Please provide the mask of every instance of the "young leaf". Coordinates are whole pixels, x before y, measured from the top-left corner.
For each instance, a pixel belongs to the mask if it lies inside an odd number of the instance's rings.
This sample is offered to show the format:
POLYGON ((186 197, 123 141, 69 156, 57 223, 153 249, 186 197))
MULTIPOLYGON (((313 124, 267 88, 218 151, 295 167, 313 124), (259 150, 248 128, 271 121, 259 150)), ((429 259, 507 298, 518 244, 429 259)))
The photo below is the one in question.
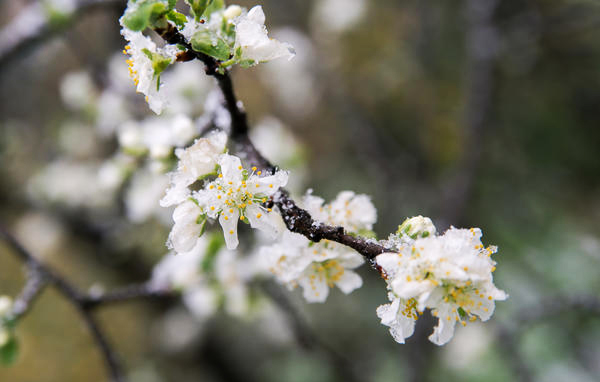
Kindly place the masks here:
POLYGON ((215 58, 221 61, 229 59, 230 55, 230 47, 223 39, 213 34, 208 30, 202 30, 197 32, 192 36, 191 41, 192 48, 196 51, 200 52, 215 58))
POLYGON ((176 11, 177 10, 170 10, 166 15, 167 19, 171 21, 176 24, 179 28, 183 28, 184 24, 188 21, 185 15, 176 11))
POLYGON ((186 2, 190 7, 196 21, 199 21, 202 16, 206 10, 211 4, 214 0, 186 0, 186 2))
POLYGON ((123 17, 123 24, 129 29, 133 31, 143 31, 146 27, 150 26, 167 12, 167 6, 162 2, 154 0, 146 0, 136 8, 132 10, 128 10, 123 17))
POLYGON ((18 356, 19 347, 16 339, 13 335, 8 342, 4 346, 0 347, 0 364, 7 365, 12 365, 17 360, 18 356))

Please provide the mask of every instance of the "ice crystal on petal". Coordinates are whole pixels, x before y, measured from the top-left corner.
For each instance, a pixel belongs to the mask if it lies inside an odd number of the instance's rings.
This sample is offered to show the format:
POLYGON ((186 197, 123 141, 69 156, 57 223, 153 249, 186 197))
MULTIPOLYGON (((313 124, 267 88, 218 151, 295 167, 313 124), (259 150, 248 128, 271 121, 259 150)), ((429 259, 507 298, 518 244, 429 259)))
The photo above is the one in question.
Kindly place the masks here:
POLYGON ((283 57, 290 59, 294 57, 295 53, 293 47, 287 43, 283 43, 268 37, 268 32, 265 26, 265 16, 261 6, 255 6, 246 13, 234 19, 236 36, 234 50, 240 49, 241 53, 241 60, 253 62, 255 64, 272 60, 283 57))

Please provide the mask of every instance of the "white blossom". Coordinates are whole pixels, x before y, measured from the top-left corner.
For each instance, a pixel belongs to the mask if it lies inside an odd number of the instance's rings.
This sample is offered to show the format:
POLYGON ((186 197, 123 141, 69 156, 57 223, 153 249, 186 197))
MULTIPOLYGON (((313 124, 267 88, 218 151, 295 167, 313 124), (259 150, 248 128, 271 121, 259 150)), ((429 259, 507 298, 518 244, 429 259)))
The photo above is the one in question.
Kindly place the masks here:
POLYGON ((438 318, 438 324, 429 339, 437 345, 442 345, 448 342, 453 335, 456 322, 466 325, 467 320, 475 321, 478 316, 484 322, 491 317, 495 306, 494 301, 507 299, 507 295, 493 285, 492 273, 495 269, 495 263, 490 256, 497 251, 495 246, 485 248, 481 242, 481 231, 475 228, 469 229, 461 229, 451 228, 442 235, 402 241, 394 253, 385 253, 376 257, 377 264, 381 266, 387 278, 391 303, 378 310, 378 314, 384 325, 389 326, 393 336, 399 342, 412 333, 406 320, 417 320, 419 312, 423 312, 427 308, 432 310, 432 314, 438 318))
POLYGON ((165 188, 168 186, 169 180, 167 174, 156 173, 145 168, 142 168, 134 173, 131 179, 130 184, 125 194, 125 201, 127 216, 129 220, 135 223, 141 223, 153 216, 157 217, 160 221, 166 223, 170 222, 170 215, 169 211, 159 206, 159 202, 164 193, 165 188))
POLYGON ((185 149, 178 149, 174 152, 179 159, 177 170, 170 174, 170 186, 164 197, 160 202, 161 206, 170 206, 180 203, 192 194, 188 187, 195 182, 201 177, 216 171, 217 161, 218 155, 224 152, 227 139, 227 135, 223 132, 214 132, 209 134, 205 138, 201 138, 196 140, 193 145, 185 149))
POLYGON ((265 26, 265 16, 261 6, 255 6, 246 13, 238 17, 234 20, 236 33, 234 50, 241 49, 241 59, 252 61, 256 63, 268 61, 283 57, 290 59, 294 57, 295 51, 291 45, 277 41, 268 37, 268 32, 265 26))
POLYGON ((205 318, 213 314, 218 309, 218 297, 215 292, 208 279, 200 271, 202 261, 204 258, 208 242, 207 240, 196 236, 189 250, 176 253, 171 253, 165 256, 162 261, 155 266, 152 277, 152 285, 158 288, 174 288, 181 291, 183 295, 183 300, 186 306, 193 314, 196 318, 201 319, 205 318))
MULTIPOLYGON (((362 256, 345 246, 326 240, 316 243, 310 241, 302 235, 285 231, 279 242, 273 245, 263 247, 262 252, 269 269, 277 278, 280 282, 292 288, 298 285, 302 286, 304 298, 309 302, 324 302, 328 296, 330 288, 337 286, 343 293, 347 294, 362 286, 362 278, 352 270, 365 263, 362 256)), ((324 205, 324 200, 309 193, 304 197, 302 205, 310 214, 313 218, 329 224, 340 225, 350 232, 356 232, 363 229, 370 229, 377 218, 375 209, 366 195, 357 195, 350 191, 342 191, 330 204, 324 205)))
POLYGON ((277 171, 273 175, 261 176, 262 172, 253 167, 250 175, 244 170, 238 157, 223 154, 218 157, 219 173, 215 180, 205 185, 204 189, 194 192, 192 197, 210 219, 218 219, 223 229, 226 243, 228 249, 235 249, 238 244, 237 230, 238 220, 248 221, 251 226, 273 236, 278 233, 277 224, 274 220, 271 209, 260 206, 281 187, 286 185, 288 178, 288 173, 284 171, 277 171))
POLYGON ((137 91, 144 94, 151 110, 160 115, 167 103, 167 99, 161 91, 160 80, 154 68, 153 61, 148 55, 157 54, 168 60, 173 60, 176 52, 172 49, 159 49, 151 39, 140 32, 134 32, 124 27, 121 33, 128 42, 123 52, 131 56, 127 61, 129 68, 129 73, 137 87, 137 91))

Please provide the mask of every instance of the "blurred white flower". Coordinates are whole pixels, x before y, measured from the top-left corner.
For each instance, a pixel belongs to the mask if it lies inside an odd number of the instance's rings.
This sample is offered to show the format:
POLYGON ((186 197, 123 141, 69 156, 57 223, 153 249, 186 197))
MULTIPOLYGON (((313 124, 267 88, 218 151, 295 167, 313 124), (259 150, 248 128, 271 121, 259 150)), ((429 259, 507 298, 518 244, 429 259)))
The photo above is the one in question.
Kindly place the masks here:
POLYGON ((168 211, 160 206, 159 202, 169 182, 169 178, 166 174, 156 173, 147 169, 140 169, 134 173, 129 186, 125 194, 125 201, 127 216, 132 222, 139 223, 147 220, 153 216, 157 217, 161 222, 168 223, 170 220, 170 215, 168 211))
POLYGON ((261 79, 275 96, 274 100, 288 113, 297 118, 301 118, 311 114, 319 103, 321 92, 316 76, 315 69, 319 67, 316 62, 316 52, 310 39, 297 29, 287 27, 273 31, 273 35, 279 39, 288 42, 295 47, 296 54, 292 65, 284 60, 275 60, 260 66, 259 74, 261 79))
POLYGON ((92 105, 95 100, 95 93, 96 91, 95 86, 89 74, 85 71, 81 71, 79 72, 75 72, 65 75, 60 84, 60 92, 63 102, 70 108, 74 110, 80 110, 87 106, 92 105))
POLYGON ((354 27, 364 16, 366 12, 367 4, 366 0, 318 0, 315 5, 311 21, 315 28, 322 34, 339 34, 354 27))

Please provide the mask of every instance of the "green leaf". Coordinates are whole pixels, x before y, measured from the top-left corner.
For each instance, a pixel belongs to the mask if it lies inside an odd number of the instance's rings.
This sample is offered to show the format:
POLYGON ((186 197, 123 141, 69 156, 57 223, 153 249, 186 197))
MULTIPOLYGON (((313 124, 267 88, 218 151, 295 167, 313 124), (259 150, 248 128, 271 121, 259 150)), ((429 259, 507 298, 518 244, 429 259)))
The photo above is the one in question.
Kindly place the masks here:
POLYGON ((128 9, 123 17, 123 24, 129 29, 133 31, 142 31, 153 24, 167 12, 167 6, 162 2, 154 0, 146 0, 133 10, 128 9))
POLYGON ((14 364, 18 357, 19 348, 18 343, 15 337, 11 336, 10 340, 6 344, 0 348, 0 364, 6 365, 10 365, 14 364))
POLYGON ((159 77, 162 72, 171 64, 171 59, 163 56, 159 53, 153 52, 145 48, 141 51, 152 61, 152 65, 154 72, 154 76, 159 77))
POLYGON ((205 29, 197 32, 192 36, 191 41, 192 48, 196 51, 203 53, 221 61, 229 58, 230 54, 230 47, 223 39, 213 34, 209 30, 205 29))
POLYGON ((183 28, 185 23, 187 22, 187 18, 184 14, 180 13, 175 10, 171 10, 167 12, 166 16, 169 21, 171 21, 177 25, 178 27, 183 28))
POLYGON ((191 10, 192 13, 196 21, 199 21, 208 7, 210 6, 213 1, 214 0, 186 0, 186 3, 190 6, 191 10))
POLYGON ((214 263, 216 256, 220 250, 225 244, 224 237, 219 233, 215 233, 211 235, 210 240, 205 251, 205 255, 201 265, 201 268, 203 272, 207 273, 211 272, 214 267, 214 263))
POLYGON ((214 12, 225 8, 225 4, 224 0, 213 0, 205 10, 204 15, 207 19, 214 12))

